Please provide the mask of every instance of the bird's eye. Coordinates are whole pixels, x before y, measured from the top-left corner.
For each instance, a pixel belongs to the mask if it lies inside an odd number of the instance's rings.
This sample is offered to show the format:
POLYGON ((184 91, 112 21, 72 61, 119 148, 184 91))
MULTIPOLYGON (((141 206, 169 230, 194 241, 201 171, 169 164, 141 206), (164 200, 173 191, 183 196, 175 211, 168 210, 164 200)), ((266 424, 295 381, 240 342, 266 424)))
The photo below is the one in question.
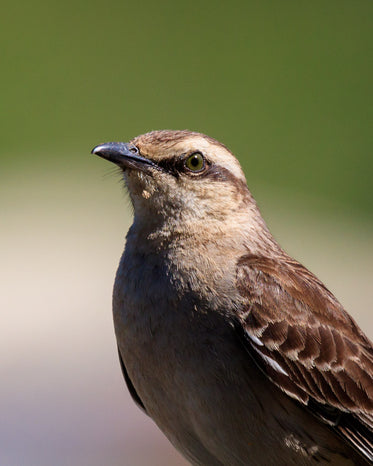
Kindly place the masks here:
POLYGON ((185 167, 194 172, 198 172, 202 171, 205 167, 205 160, 202 154, 198 152, 196 152, 187 157, 185 161, 185 167))

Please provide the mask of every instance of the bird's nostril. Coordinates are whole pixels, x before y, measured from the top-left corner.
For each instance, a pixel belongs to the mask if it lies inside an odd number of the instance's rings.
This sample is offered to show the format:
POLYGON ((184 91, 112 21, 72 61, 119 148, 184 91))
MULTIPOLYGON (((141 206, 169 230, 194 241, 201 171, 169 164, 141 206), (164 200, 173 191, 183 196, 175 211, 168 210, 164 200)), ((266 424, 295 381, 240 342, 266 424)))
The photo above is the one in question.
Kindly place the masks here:
POLYGON ((137 154, 138 152, 138 151, 137 147, 133 146, 129 148, 129 151, 134 154, 137 154))

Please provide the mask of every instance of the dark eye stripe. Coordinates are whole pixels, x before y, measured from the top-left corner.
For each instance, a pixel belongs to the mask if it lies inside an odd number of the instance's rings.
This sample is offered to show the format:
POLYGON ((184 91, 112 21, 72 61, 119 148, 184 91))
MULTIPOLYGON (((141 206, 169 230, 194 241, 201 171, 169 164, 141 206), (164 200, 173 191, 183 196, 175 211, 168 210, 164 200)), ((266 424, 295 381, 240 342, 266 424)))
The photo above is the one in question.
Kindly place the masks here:
POLYGON ((179 177, 180 171, 182 171, 182 162, 179 157, 172 157, 174 158, 163 159, 158 161, 157 164, 161 169, 170 174, 176 177, 179 177))
MULTIPOLYGON (((219 165, 213 164, 206 160, 206 170, 195 174, 194 178, 207 178, 213 182, 229 182, 241 187, 242 184, 242 190, 247 190, 246 184, 243 180, 239 179, 226 168, 219 165)), ((180 157, 174 157, 158 161, 157 164, 161 169, 177 178, 179 177, 181 173, 186 173, 185 162, 185 154, 180 157)), ((193 174, 189 169, 188 174, 193 174)))

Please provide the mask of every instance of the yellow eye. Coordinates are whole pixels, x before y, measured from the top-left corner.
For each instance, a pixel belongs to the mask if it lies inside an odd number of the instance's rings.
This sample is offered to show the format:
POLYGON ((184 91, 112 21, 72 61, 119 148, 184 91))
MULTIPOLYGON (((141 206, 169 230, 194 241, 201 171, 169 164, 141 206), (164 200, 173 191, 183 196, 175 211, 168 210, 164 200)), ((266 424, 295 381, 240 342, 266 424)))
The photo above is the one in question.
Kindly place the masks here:
POLYGON ((195 152, 188 157, 185 162, 185 166, 190 170, 194 172, 198 172, 203 170, 205 167, 205 162, 204 158, 202 154, 198 152, 195 152))

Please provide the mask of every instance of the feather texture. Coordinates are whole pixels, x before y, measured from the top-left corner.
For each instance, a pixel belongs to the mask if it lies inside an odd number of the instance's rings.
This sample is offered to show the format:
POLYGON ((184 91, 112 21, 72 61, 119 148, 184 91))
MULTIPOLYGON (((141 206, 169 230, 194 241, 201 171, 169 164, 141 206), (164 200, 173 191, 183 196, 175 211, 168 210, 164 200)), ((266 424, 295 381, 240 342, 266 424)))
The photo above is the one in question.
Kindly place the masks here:
POLYGON ((290 396, 308 407, 314 414, 327 423, 365 458, 373 462, 373 350, 371 343, 336 299, 316 277, 299 263, 285 255, 278 260, 249 254, 239 258, 237 272, 237 284, 246 304, 239 314, 239 326, 247 349, 258 365, 273 383, 290 396))

